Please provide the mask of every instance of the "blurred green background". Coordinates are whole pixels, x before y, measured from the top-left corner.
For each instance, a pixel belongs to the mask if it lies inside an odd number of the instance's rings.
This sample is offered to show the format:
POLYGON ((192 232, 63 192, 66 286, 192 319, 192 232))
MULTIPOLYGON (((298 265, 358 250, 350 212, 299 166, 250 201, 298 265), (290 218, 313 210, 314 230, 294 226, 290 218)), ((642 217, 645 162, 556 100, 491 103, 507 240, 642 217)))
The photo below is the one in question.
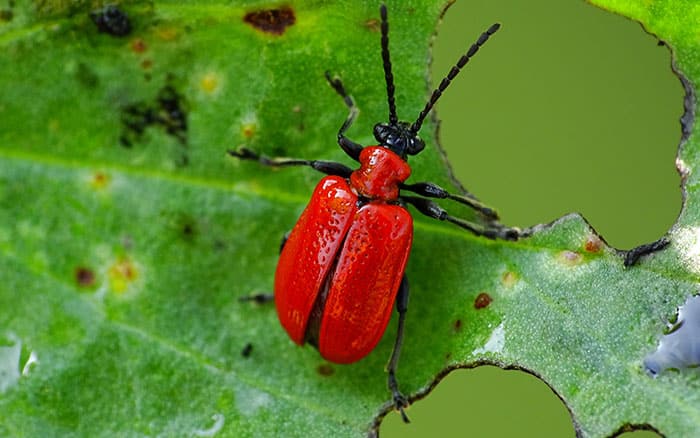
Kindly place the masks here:
MULTIPOLYGON (((670 52, 636 23, 577 0, 459 0, 446 13, 434 45, 432 81, 435 85, 483 30, 496 20, 504 25, 500 32, 490 41, 445 94, 436 110, 441 123, 440 137, 458 179, 476 196, 498 209, 504 223, 523 227, 549 222, 569 212, 580 212, 612 247, 627 249, 660 238, 674 222, 681 208, 680 179, 673 165, 681 132, 679 121, 683 108, 683 88, 671 69, 670 52)), ((570 437, 575 433, 566 407, 546 385, 531 375, 489 367, 451 372, 427 398, 414 404, 409 411, 413 424, 403 425, 398 415, 389 414, 380 430, 383 437, 471 436, 570 437)), ((656 436, 653 432, 637 432, 623 435, 636 438, 656 436)))

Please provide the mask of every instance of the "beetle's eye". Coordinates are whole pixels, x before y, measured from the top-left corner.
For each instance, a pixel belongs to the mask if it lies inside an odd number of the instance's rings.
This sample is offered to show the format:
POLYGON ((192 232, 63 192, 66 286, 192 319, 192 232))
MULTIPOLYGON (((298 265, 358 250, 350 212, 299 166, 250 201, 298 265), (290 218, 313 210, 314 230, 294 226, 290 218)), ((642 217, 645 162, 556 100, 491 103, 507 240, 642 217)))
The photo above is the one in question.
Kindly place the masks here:
POLYGON ((417 137, 414 137, 410 140, 409 145, 407 149, 407 153, 410 155, 415 155, 422 151, 425 147, 425 144, 423 140, 416 136, 417 137))

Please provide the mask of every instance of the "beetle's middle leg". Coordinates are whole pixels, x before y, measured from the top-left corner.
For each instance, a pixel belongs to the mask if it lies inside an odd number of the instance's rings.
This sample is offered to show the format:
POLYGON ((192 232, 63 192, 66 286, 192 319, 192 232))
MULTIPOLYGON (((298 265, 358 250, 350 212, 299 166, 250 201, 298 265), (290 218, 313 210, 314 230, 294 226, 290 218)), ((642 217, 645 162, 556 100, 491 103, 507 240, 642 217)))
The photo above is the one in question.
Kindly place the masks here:
POLYGON ((430 198, 449 199, 468 206, 477 211, 487 219, 492 222, 496 222, 499 218, 497 212, 493 209, 482 203, 471 195, 459 195, 450 193, 446 190, 434 183, 430 182, 420 182, 411 184, 402 184, 401 189, 413 192, 421 196, 430 198))
POLYGON ((428 199, 410 196, 401 196, 399 200, 412 205, 421 213, 427 216, 438 220, 450 222, 479 236, 483 236, 492 239, 498 239, 514 241, 522 236, 521 231, 517 228, 506 227, 498 223, 491 223, 486 226, 480 225, 452 216, 444 209, 432 201, 428 199))

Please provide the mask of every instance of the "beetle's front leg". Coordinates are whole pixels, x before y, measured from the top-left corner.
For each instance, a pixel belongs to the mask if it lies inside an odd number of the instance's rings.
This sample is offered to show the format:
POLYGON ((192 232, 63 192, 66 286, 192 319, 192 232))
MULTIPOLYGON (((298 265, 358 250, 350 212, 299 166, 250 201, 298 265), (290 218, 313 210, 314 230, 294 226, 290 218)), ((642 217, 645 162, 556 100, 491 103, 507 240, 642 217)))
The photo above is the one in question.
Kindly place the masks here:
POLYGON ((410 423, 408 416, 404 413, 404 408, 408 407, 409 403, 405 396, 401 393, 398 387, 398 383, 395 376, 398 364, 401 348, 403 342, 404 326, 408 304, 409 294, 409 286, 405 274, 399 288, 395 302, 397 311, 399 314, 398 328, 395 342, 389 362, 387 366, 388 378, 388 386, 392 394, 393 401, 396 409, 400 412, 402 418, 405 423, 410 423))
POLYGON ((337 93, 343 98, 344 102, 350 112, 339 130, 337 136, 338 143, 346 154, 355 160, 359 162, 359 155, 363 148, 361 145, 351 140, 345 136, 346 132, 353 123, 359 113, 359 110, 351 96, 346 91, 342 82, 339 78, 335 78, 331 77, 330 72, 326 71, 325 75, 327 80, 337 93))
POLYGON ((239 149, 227 151, 229 155, 242 160, 256 161, 264 166, 273 167, 307 166, 327 175, 333 175, 348 178, 352 172, 350 168, 341 163, 321 160, 313 160, 290 158, 273 158, 262 155, 242 145, 239 149))

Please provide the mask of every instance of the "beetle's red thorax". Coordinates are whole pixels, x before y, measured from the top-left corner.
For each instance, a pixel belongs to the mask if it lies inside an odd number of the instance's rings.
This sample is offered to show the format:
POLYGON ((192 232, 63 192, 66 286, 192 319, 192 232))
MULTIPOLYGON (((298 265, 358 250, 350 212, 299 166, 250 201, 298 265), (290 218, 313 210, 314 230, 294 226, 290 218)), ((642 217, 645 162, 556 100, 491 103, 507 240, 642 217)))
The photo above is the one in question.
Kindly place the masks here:
POLYGON ((350 183, 353 189, 361 196, 375 200, 394 201, 399 197, 399 186, 410 176, 411 170, 407 162, 389 149, 379 146, 370 146, 363 149, 359 156, 360 168, 352 173, 350 177, 350 183))

